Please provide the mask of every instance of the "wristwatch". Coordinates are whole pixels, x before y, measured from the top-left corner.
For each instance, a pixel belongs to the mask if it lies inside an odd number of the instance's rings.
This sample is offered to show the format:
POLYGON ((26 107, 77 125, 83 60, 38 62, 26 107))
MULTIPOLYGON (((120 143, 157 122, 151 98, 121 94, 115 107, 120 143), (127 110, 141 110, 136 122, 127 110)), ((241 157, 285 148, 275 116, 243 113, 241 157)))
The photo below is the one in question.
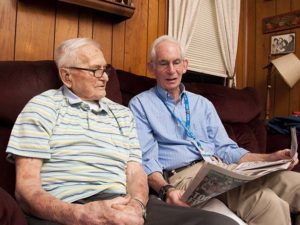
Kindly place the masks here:
POLYGON ((169 184, 162 186, 160 189, 158 194, 160 199, 164 201, 166 201, 167 197, 168 190, 171 188, 173 188, 175 187, 169 184))

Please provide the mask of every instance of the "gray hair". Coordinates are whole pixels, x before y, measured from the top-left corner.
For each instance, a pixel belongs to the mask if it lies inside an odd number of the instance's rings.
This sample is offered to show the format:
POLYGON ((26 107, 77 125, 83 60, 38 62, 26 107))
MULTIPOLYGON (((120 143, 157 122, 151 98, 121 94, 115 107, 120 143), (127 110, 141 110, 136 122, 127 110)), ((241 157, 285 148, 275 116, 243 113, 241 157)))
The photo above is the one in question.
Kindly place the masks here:
POLYGON ((67 66, 71 63, 76 63, 74 62, 77 58, 77 53, 76 51, 83 46, 88 45, 93 45, 98 48, 101 49, 101 45, 92 39, 88 38, 73 38, 75 39, 70 39, 63 42, 57 47, 54 54, 54 58, 57 66, 59 68, 66 66, 67 66))
POLYGON ((153 62, 156 58, 156 49, 157 45, 165 41, 171 42, 174 43, 179 46, 181 58, 184 59, 185 55, 185 52, 181 45, 179 41, 172 37, 167 35, 163 35, 154 40, 154 41, 152 45, 149 50, 148 55, 150 62, 153 62))

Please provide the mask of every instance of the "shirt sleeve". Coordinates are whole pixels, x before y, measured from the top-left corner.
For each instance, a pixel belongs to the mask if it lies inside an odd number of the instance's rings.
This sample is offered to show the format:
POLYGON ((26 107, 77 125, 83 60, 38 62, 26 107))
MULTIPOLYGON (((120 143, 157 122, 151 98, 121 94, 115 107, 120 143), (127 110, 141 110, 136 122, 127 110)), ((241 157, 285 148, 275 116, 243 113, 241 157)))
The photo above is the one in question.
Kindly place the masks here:
POLYGON ((44 96, 40 95, 35 97, 27 104, 19 115, 14 125, 7 148, 7 152, 9 153, 8 158, 12 160, 14 155, 47 159, 51 158, 51 154, 49 146, 49 140, 52 133, 52 129, 55 119, 54 103, 50 101, 44 96))
POLYGON ((228 135, 217 113, 215 108, 211 102, 210 101, 207 110, 207 124, 209 124, 207 128, 210 141, 214 143, 215 155, 219 157, 223 162, 227 164, 236 163, 239 161, 242 156, 249 152, 245 149, 238 146, 237 143, 232 140, 228 135))
POLYGON ((143 107, 143 105, 141 101, 138 97, 134 97, 129 103, 129 107, 132 111, 136 122, 138 137, 141 146, 142 152, 142 157, 144 169, 147 175, 148 175, 154 172, 162 172, 162 167, 159 162, 158 157, 158 144, 153 134, 153 131, 150 125, 143 107))

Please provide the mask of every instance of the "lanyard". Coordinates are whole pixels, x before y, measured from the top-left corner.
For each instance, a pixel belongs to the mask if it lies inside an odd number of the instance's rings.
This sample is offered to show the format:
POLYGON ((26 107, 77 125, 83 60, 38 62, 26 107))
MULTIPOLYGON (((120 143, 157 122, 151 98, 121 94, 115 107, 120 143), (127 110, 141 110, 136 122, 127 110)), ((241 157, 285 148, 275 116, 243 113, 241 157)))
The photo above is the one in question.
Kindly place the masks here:
POLYGON ((188 137, 192 138, 193 139, 192 143, 194 144, 201 154, 204 159, 208 161, 212 161, 209 158, 210 154, 206 154, 199 141, 197 141, 196 137, 192 131, 190 129, 190 121, 191 117, 190 116, 189 101, 187 96, 186 93, 183 93, 183 97, 184 101, 186 116, 186 124, 184 124, 182 120, 178 117, 175 114, 170 108, 167 104, 167 103, 164 99, 160 94, 156 85, 156 89, 155 90, 157 95, 164 104, 168 110, 171 114, 174 119, 183 127, 188 137))
POLYGON ((164 104, 168 110, 171 114, 174 119, 183 127, 187 135, 195 140, 196 139, 194 135, 190 130, 190 117, 189 102, 187 97, 185 93, 183 95, 185 108, 186 116, 186 124, 184 124, 182 120, 174 114, 174 113, 167 104, 166 102, 160 94, 156 88, 155 90, 157 95, 164 104))

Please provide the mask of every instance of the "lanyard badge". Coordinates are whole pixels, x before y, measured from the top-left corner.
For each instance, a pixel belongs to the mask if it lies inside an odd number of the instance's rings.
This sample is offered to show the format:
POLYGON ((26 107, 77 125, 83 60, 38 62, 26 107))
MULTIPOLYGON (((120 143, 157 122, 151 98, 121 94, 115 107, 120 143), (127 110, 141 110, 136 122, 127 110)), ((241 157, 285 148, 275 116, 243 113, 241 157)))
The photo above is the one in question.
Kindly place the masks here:
POLYGON ((196 138, 196 137, 190 129, 190 123, 191 119, 190 114, 188 97, 187 97, 186 93, 183 93, 184 102, 186 115, 186 124, 184 124, 182 120, 174 114, 174 113, 167 104, 165 100, 163 98, 159 93, 156 86, 156 88, 155 90, 157 95, 164 104, 168 110, 171 114, 174 119, 183 127, 188 137, 192 138, 193 139, 192 142, 193 144, 197 149, 200 153, 202 157, 205 161, 212 162, 211 157, 209 157, 213 155, 208 152, 206 153, 201 144, 196 138))
POLYGON ((208 152, 205 151, 202 147, 200 143, 195 141, 196 140, 192 140, 192 143, 197 149, 200 153, 203 159, 208 162, 213 163, 213 162, 211 158, 212 154, 208 152))

